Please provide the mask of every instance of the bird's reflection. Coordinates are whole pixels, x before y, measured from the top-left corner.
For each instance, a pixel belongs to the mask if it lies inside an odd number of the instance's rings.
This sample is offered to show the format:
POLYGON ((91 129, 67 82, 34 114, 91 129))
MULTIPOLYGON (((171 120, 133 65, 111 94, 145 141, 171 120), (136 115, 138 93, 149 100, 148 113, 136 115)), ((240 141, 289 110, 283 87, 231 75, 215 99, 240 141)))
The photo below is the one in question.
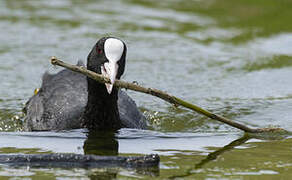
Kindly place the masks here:
POLYGON ((106 169, 102 170, 97 170, 88 175, 88 177, 92 180, 106 180, 117 179, 117 176, 118 170, 112 169, 114 170, 109 169, 106 169))
POLYGON ((112 131, 106 131, 102 132, 98 131, 100 132, 88 132, 87 134, 87 138, 85 141, 83 146, 84 154, 102 155, 107 156, 113 156, 118 155, 118 150, 119 146, 118 141, 116 137, 116 133, 118 132, 112 131))
MULTIPOLYGON (((98 131, 100 132, 87 132, 87 138, 84 142, 83 148, 84 152, 84 154, 88 155, 93 154, 91 155, 110 156, 115 156, 119 155, 118 148, 119 150, 119 144, 117 135, 118 131, 106 131, 102 132, 98 131)), ((89 174, 89 178, 92 179, 116 179, 117 175, 120 170, 119 169, 111 168, 107 168, 105 169, 97 169, 93 171, 89 174)), ((157 167, 145 167, 130 169, 130 171, 133 171, 139 174, 151 176, 158 176, 159 174, 159 167, 155 166, 157 167)))

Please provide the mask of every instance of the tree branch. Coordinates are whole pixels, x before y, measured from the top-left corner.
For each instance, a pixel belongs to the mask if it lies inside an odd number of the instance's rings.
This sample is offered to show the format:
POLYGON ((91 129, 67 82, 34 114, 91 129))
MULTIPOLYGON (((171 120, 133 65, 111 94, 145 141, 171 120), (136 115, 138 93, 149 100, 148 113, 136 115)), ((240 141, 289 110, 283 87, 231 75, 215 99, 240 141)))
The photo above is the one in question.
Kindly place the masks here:
MULTIPOLYGON (((244 125, 226 118, 215 114, 208 111, 200 107, 185 101, 181 99, 171 95, 167 94, 167 93, 157 89, 151 88, 146 88, 136 84, 123 81, 119 80, 115 80, 114 86, 144 93, 152 95, 162 99, 176 106, 180 106, 179 105, 192 110, 198 113, 206 116, 214 120, 216 120, 229 125, 233 127, 244 131, 250 133, 274 132, 287 132, 286 130, 279 128, 257 128, 259 129, 250 128, 244 125)), ((82 67, 74 65, 69 64, 57 59, 56 57, 52 57, 51 60, 51 64, 61 66, 76 72, 81 73, 95 80, 100 83, 110 83, 110 80, 106 77, 86 69, 85 67, 82 67)))

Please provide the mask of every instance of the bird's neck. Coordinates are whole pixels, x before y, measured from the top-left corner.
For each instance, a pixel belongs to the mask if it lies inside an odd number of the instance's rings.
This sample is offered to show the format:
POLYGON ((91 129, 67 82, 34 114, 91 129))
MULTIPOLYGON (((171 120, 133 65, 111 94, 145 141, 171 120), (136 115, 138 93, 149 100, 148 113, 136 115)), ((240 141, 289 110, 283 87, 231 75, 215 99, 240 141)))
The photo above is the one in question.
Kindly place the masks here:
POLYGON ((90 130, 116 130, 120 128, 121 128, 121 123, 119 115, 117 100, 118 100, 118 89, 114 87, 110 95, 108 93, 104 84, 99 83, 89 78, 87 78, 88 86, 88 100, 83 117, 83 125, 90 130))

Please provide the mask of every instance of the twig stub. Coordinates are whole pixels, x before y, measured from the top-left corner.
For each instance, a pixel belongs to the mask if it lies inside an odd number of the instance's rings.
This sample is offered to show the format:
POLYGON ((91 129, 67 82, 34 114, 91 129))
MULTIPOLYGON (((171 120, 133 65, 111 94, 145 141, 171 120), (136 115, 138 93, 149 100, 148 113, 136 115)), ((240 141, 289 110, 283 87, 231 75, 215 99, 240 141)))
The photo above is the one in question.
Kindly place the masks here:
MULTIPOLYGON (((58 61, 57 57, 53 56, 51 58, 51 64, 56 65, 57 65, 57 61, 58 61)), ((59 61, 60 61, 60 60, 59 59, 59 61)))

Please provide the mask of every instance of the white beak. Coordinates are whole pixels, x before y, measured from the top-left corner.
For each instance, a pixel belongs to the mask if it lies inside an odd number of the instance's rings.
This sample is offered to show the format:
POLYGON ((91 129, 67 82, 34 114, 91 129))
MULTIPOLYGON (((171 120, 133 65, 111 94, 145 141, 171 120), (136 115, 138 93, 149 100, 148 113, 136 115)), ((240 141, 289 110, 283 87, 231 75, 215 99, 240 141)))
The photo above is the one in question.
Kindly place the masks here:
POLYGON ((111 84, 107 83, 105 83, 108 93, 111 94, 114 82, 115 82, 118 69, 118 64, 116 63, 111 62, 107 62, 101 67, 101 71, 102 75, 103 75, 109 78, 111 82, 111 84))
POLYGON ((114 82, 115 82, 118 69, 118 65, 117 63, 120 59, 122 56, 124 50, 124 46, 123 42, 117 39, 113 38, 110 38, 106 40, 104 44, 104 49, 105 55, 109 62, 104 63, 104 64, 101 68, 101 73, 110 79, 111 83, 112 84, 107 83, 105 84, 107 89, 108 93, 111 94, 114 82))

